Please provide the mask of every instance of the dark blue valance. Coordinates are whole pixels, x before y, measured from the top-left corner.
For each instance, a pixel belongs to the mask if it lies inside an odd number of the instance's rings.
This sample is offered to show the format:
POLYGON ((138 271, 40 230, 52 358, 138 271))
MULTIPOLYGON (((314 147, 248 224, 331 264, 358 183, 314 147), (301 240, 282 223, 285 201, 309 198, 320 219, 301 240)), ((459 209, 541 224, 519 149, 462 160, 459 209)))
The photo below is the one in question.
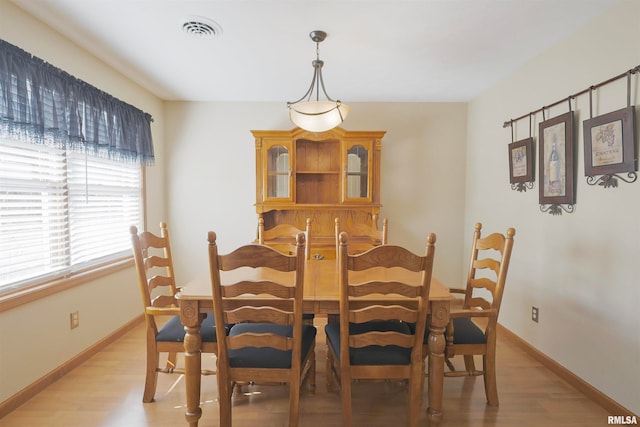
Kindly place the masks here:
POLYGON ((7 136, 21 140, 81 151, 87 150, 101 156, 148 165, 153 163, 154 156, 150 124, 153 119, 150 115, 39 59, 19 48, 0 39, 0 136, 7 136))

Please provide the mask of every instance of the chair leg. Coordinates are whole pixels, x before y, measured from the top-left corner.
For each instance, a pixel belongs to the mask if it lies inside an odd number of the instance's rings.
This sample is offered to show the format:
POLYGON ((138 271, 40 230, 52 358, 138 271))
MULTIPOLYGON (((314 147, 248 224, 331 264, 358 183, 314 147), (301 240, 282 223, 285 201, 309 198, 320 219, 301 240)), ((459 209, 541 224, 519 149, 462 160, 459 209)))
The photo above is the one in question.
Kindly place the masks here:
POLYGON ((474 356, 472 355, 464 355, 463 357, 464 359, 465 369, 469 375, 474 375, 475 370, 476 371, 475 367, 474 356))
POLYGON ((497 389, 496 376, 495 355, 495 351, 488 351, 483 357, 484 383, 486 396, 489 405, 494 406, 498 406, 499 404, 497 389))
POLYGON ((147 345, 147 354, 146 373, 145 384, 142 401, 145 403, 153 402, 157 385, 159 358, 159 354, 154 342, 153 345, 147 345))
POLYGON ((315 394, 316 386, 316 366, 315 349, 315 345, 310 349, 310 353, 308 357, 304 362, 301 368, 301 382, 300 390, 302 391, 308 389, 310 393, 315 394))
POLYGON ((351 378, 347 373, 343 372, 341 374, 341 393, 342 409, 343 427, 352 427, 352 417, 351 378))
POLYGON ((299 412, 300 390, 300 383, 299 378, 294 377, 289 384, 290 388, 289 405, 290 403, 289 416, 289 427, 297 427, 298 425, 299 412))
POLYGON ((325 364, 326 366, 326 388, 328 392, 335 392, 334 384, 334 380, 335 380, 333 368, 334 359, 330 347, 329 343, 327 343, 325 364))
POLYGON ((177 358, 177 353, 175 352, 170 352, 168 355, 166 364, 167 370, 170 374, 176 368, 177 358))
POLYGON ((246 382, 233 382, 230 388, 231 388, 231 394, 235 393, 235 394, 239 395, 242 394, 242 386, 245 385, 250 384, 246 382))
POLYGON ((456 371, 455 367, 452 362, 450 358, 448 357, 445 358, 445 363, 448 368, 451 372, 455 372, 456 371))
POLYGON ((314 344, 314 348, 310 350, 312 352, 310 362, 310 368, 308 369, 312 370, 308 373, 309 379, 308 378, 309 384, 309 388, 312 393, 315 393, 316 387, 316 361, 315 350, 315 346, 314 344))
POLYGON ((409 390, 408 397, 409 401, 408 406, 408 427, 418 427, 418 421, 420 414, 424 384, 424 376, 425 366, 424 359, 420 370, 414 370, 409 381, 409 390))
POLYGON ((230 382, 225 373, 221 373, 220 368, 217 371, 218 394, 219 406, 219 414, 220 426, 231 427, 232 413, 231 401, 233 384, 230 382))

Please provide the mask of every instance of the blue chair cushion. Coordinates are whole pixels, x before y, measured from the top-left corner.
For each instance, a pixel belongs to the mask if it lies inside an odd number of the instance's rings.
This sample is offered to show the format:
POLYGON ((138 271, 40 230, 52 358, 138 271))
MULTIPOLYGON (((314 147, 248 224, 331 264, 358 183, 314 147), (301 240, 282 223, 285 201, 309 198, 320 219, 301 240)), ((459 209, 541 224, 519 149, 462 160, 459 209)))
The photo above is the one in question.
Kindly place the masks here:
MULTIPOLYGON (((231 367, 280 368, 287 369, 291 367, 291 359, 292 351, 283 351, 267 347, 247 347, 234 350, 229 350, 229 363, 231 367)), ((235 336, 246 332, 263 333, 273 333, 288 337, 293 337, 293 326, 264 323, 239 323, 232 326, 229 331, 229 336, 235 336)), ((317 330, 314 326, 303 324, 302 333, 302 354, 301 361, 305 359, 315 341, 317 330)))
MULTIPOLYGON (((486 344, 486 338, 483 331, 469 318, 453 318, 454 334, 454 344, 486 344)), ((429 329, 429 325, 427 324, 424 337, 424 344, 428 344, 429 329)), ((415 331, 415 324, 407 324, 412 332, 413 334, 415 331)))
MULTIPOLYGON (((349 352, 351 365, 408 365, 411 361, 411 349, 392 345, 388 346, 383 346, 373 345, 360 348, 351 348, 349 352)), ((411 334, 411 330, 406 323, 389 321, 374 321, 376 322, 354 323, 349 323, 349 332, 351 336, 373 331, 394 331, 406 334, 411 334)), ((332 322, 325 325, 325 332, 327 337, 327 341, 334 351, 338 358, 340 357, 340 323, 332 322)))
POLYGON ((483 331, 469 318, 453 318, 454 334, 454 344, 486 344, 486 338, 483 331))
MULTIPOLYGON (((166 323, 161 327, 156 336, 156 341, 161 342, 183 342, 185 335, 184 327, 181 322, 179 316, 174 316, 166 323)), ((201 325, 200 332, 203 342, 217 342, 217 338, 214 317, 212 313, 208 313, 201 325)))

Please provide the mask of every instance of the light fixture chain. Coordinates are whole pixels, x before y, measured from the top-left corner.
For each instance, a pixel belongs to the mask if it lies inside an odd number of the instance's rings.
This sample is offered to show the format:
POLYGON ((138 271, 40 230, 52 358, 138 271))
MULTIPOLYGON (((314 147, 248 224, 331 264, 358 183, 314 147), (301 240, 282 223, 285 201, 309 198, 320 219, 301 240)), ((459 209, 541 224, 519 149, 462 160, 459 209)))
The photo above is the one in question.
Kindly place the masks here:
MULTIPOLYGON (((316 83, 316 101, 319 101, 320 89, 320 83, 322 80, 322 71, 321 66, 315 65, 314 66, 314 79, 316 83)), ((319 46, 320 42, 316 40, 316 63, 314 64, 320 64, 319 55, 319 46)), ((325 95, 326 97, 326 93, 325 91, 325 95)))

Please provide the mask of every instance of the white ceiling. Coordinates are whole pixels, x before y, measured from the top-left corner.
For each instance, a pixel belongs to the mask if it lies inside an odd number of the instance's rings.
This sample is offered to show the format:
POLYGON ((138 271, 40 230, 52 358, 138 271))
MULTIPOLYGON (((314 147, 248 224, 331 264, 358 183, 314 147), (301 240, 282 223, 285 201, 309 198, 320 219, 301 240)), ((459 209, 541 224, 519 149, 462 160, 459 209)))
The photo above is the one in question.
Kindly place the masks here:
POLYGON ((320 46, 326 89, 331 97, 347 102, 424 102, 467 101, 602 13, 619 0, 182 0, 11 0, 17 5, 65 35, 162 99, 206 101, 293 101, 302 96, 309 86, 313 72, 311 61, 316 57, 316 47, 307 34, 312 30, 325 30, 329 36, 320 46), (215 38, 197 37, 182 32, 182 24, 195 16, 211 20, 220 25, 222 32, 215 38))

